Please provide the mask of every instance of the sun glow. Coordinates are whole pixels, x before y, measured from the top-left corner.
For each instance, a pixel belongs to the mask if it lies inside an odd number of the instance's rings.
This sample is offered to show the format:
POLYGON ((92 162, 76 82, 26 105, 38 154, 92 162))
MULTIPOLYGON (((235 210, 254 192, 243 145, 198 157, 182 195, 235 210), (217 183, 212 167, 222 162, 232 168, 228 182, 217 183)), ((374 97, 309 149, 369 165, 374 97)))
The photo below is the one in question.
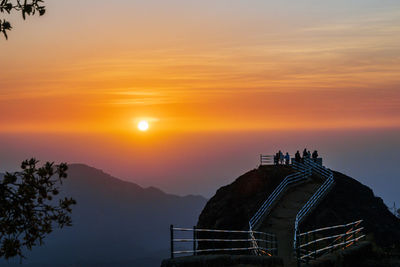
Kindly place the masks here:
POLYGON ((147 121, 143 120, 139 122, 137 126, 140 131, 147 131, 149 127, 149 123, 147 121))

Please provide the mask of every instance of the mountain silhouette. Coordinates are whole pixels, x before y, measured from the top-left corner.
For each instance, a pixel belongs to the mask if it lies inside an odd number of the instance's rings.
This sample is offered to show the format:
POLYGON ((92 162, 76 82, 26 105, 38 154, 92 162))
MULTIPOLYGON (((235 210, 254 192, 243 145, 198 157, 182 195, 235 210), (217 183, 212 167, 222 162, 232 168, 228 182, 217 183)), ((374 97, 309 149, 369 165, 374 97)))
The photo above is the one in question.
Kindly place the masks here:
MULTIPOLYGON (((118 179, 102 171, 83 164, 69 164, 68 178, 61 187, 62 194, 76 199, 78 204, 73 207, 72 219, 74 225, 60 230, 57 229, 46 238, 44 246, 38 246, 25 253, 28 259, 22 262, 28 266, 159 266, 162 259, 169 256, 169 225, 195 225, 197 218, 206 202, 206 198, 191 195, 183 197, 165 193, 155 187, 143 188, 136 184, 118 179)), ((19 266, 19 260, 16 259, 6 264, 19 266)))
MULTIPOLYGON (((303 232, 320 227, 342 224, 361 219, 367 235, 373 235, 374 242, 381 247, 400 246, 400 219, 396 218, 388 209, 381 198, 374 195, 373 190, 341 172, 333 171, 335 183, 332 189, 302 223, 300 227, 303 232)), ((202 228, 227 229, 246 230, 250 219, 266 199, 285 177, 294 171, 289 167, 285 166, 261 166, 244 174, 228 185, 221 187, 208 202, 200 215, 197 227, 202 228)), ((292 191, 299 191, 303 185, 293 187, 292 191)))
MULTIPOLYGON (((381 254, 371 253, 362 258, 374 263, 368 265, 361 264, 356 266, 378 266, 379 259, 384 257, 387 262, 392 260, 388 255, 394 252, 400 251, 400 220, 390 212, 380 197, 375 196, 372 190, 356 180, 337 171, 333 171, 335 183, 325 197, 299 226, 302 233, 318 228, 344 224, 359 220, 363 220, 361 225, 366 236, 365 240, 373 244, 381 254)), ((197 227, 204 228, 234 230, 249 230, 249 221, 262 204, 287 175, 293 173, 293 169, 288 166, 270 166, 261 166, 244 174, 228 185, 221 187, 207 203, 200 215, 197 227)), ((286 264, 290 267, 293 250, 294 224, 296 214, 318 188, 321 183, 321 177, 314 174, 305 182, 296 184, 287 190, 272 209, 269 215, 264 218, 260 224, 261 231, 274 233, 282 239, 278 241, 278 249, 281 253, 280 257, 287 260, 286 264)), ((199 245, 198 249, 204 249, 228 247, 226 243, 221 244, 214 242, 204 242, 199 245)), ((202 233, 198 238, 215 238, 212 234, 202 233)), ((225 233, 223 238, 238 238, 233 234, 225 233)), ((166 260, 164 266, 168 266, 177 262, 166 260)), ((175 266, 187 266, 183 264, 175 266)))

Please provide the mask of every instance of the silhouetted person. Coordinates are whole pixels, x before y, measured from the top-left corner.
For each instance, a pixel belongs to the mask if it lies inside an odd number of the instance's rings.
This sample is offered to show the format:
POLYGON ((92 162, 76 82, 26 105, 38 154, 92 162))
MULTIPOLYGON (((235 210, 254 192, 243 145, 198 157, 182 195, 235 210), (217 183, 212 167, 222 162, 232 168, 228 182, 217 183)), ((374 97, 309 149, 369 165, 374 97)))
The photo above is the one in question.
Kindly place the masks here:
POLYGON ((279 150, 279 160, 280 164, 283 164, 284 162, 284 156, 281 150, 279 150))
POLYGON ((317 150, 314 150, 313 154, 312 152, 312 158, 314 162, 316 162, 318 157, 318 153, 317 150))
POLYGON ((303 151, 303 159, 307 158, 308 154, 306 147, 303 151))
POLYGON ((277 165, 279 164, 279 153, 276 153, 274 156, 274 164, 277 165))
POLYGON ((290 156, 288 152, 287 152, 285 156, 285 164, 288 165, 289 165, 290 160, 290 156))
POLYGON ((295 161, 300 163, 301 161, 301 156, 299 150, 297 150, 297 152, 295 154, 295 161))

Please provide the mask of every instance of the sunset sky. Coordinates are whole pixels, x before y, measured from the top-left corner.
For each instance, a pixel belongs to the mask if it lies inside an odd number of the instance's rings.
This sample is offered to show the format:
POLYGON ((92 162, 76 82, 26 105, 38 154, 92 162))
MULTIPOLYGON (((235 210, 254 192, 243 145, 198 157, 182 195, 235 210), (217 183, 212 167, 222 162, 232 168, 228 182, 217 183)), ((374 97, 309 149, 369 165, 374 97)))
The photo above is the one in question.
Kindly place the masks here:
MULTIPOLYGON (((342 137, 350 130, 355 141, 354 133, 378 133, 382 136, 390 135, 392 139, 384 139, 384 146, 391 150, 400 147, 393 134, 400 126, 400 2, 396 0, 338 0, 334 1, 294 0, 271 1, 261 0, 228 0, 200 1, 188 0, 104 1, 104 0, 46 1, 47 13, 42 17, 32 17, 24 21, 18 16, 7 17, 13 25, 8 41, 0 39, 0 144, 10 150, 0 152, 0 171, 17 166, 19 158, 8 153, 22 157, 34 154, 43 158, 87 163, 144 184, 159 186, 173 192, 211 195, 216 186, 228 182, 246 170, 254 167, 253 161, 260 152, 273 153, 267 149, 283 147, 290 141, 290 148, 295 149, 294 136, 285 143, 276 132, 308 132, 307 144, 313 145, 310 136, 321 138, 332 131, 340 131, 342 137), (207 186, 197 186, 191 182, 179 189, 167 183, 179 171, 180 154, 203 155, 203 173, 194 167, 199 177, 231 176, 207 186), (229 147, 237 154, 246 151, 237 161, 243 164, 238 168, 221 167, 217 161, 207 162, 208 154, 229 159, 229 147), (155 156, 174 154, 162 176, 150 168, 155 156), (144 118, 150 125, 148 132, 139 132, 135 125, 144 118), (257 149, 257 137, 263 145, 276 140, 275 145, 257 149), (37 149, 32 148, 27 140, 36 140, 37 149), (254 144, 247 148, 246 133, 254 144), (62 141, 64 152, 54 149, 62 141), (138 155, 128 162, 126 156, 138 155), (272 131, 274 138, 265 139, 272 131)), ((186 168, 182 179, 187 179, 191 168, 186 168)), ((369 141, 379 143, 383 140, 375 136, 369 141)), ((397 173, 397 168, 386 175, 391 177, 397 173)), ((335 145, 326 149, 333 154, 335 145)))

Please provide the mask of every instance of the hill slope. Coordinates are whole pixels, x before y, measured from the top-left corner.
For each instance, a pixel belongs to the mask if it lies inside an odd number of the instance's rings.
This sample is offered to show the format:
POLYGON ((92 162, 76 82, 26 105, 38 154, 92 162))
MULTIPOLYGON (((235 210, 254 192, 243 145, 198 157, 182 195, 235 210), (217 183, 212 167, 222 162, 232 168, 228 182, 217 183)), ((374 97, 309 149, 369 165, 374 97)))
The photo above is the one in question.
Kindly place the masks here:
MULTIPOLYGON (((371 189, 352 178, 338 172, 334 172, 334 176, 336 183, 333 188, 319 205, 299 227, 303 231, 319 227, 328 226, 345 223, 360 219, 364 219, 363 225, 367 234, 372 234, 377 244, 382 247, 400 246, 400 220, 393 215, 386 207, 381 198, 374 196, 373 191, 371 189)), ((201 213, 197 226, 201 228, 231 229, 242 230, 248 229, 248 221, 278 184, 291 172, 291 168, 284 166, 261 166, 260 168, 252 170, 241 176, 232 183, 219 189, 214 196, 210 199, 201 213)))
POLYGON ((391 247, 393 244, 400 245, 400 219, 396 218, 388 209, 380 197, 376 197, 371 189, 356 180, 341 173, 334 171, 335 185, 326 197, 302 224, 300 229, 304 231, 315 228, 319 226, 331 225, 335 225, 360 219, 364 220, 362 225, 365 229, 367 234, 373 234, 375 242, 382 247, 391 247))
POLYGON ((45 241, 45 246, 37 247, 27 254, 29 266, 159 266, 162 258, 167 257, 169 246, 169 224, 186 225, 194 225, 199 214, 207 199, 200 196, 187 196, 183 197, 167 194, 156 188, 143 188, 133 183, 123 181, 94 168, 81 164, 70 164, 68 172, 68 178, 62 187, 63 194, 75 198, 78 204, 73 208, 73 227, 66 228, 54 231, 45 241))

